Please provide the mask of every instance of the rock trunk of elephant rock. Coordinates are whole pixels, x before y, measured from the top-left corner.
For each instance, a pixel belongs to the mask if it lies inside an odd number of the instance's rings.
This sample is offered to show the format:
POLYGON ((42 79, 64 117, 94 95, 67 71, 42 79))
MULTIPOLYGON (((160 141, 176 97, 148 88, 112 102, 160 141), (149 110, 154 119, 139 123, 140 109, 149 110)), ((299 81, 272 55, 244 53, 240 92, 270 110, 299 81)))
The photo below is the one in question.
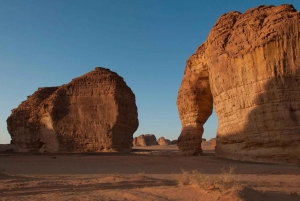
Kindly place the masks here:
POLYGON ((213 107, 213 100, 210 88, 208 71, 207 64, 205 58, 204 51, 206 47, 203 45, 198 48, 197 52, 188 59, 183 79, 178 93, 177 104, 182 126, 182 130, 177 143, 178 147, 182 154, 187 155, 197 155, 202 154, 201 144, 202 140, 203 129, 203 125, 211 114, 213 107))

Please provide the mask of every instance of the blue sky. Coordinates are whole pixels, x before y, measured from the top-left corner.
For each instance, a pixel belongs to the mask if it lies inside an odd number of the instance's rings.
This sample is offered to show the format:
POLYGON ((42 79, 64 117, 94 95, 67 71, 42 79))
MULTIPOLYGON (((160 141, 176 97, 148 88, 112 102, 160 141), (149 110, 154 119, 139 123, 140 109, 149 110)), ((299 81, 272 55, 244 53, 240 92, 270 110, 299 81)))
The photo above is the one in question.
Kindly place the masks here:
MULTIPOLYGON (((186 60, 206 38, 210 30, 216 21, 222 14, 232 11, 244 12, 248 9, 261 5, 278 5, 286 3, 293 4, 296 9, 300 9, 300 0, 285 1, 275 0, 227 0, 212 0, 208 1, 192 0, 66 0, 0 0, 0 95, 0 143, 9 143, 10 139, 6 126, 6 120, 13 108, 15 108, 39 87, 60 85, 70 82, 74 78, 92 70, 97 66, 106 67, 116 72, 123 77, 127 84, 135 92, 140 125, 134 136, 142 134, 151 133, 158 137, 163 136, 172 140, 177 138, 180 134, 181 126, 176 105, 177 94, 183 75, 186 60)), ((204 137, 209 139, 215 136, 217 127, 217 118, 214 113, 206 123, 204 137)))

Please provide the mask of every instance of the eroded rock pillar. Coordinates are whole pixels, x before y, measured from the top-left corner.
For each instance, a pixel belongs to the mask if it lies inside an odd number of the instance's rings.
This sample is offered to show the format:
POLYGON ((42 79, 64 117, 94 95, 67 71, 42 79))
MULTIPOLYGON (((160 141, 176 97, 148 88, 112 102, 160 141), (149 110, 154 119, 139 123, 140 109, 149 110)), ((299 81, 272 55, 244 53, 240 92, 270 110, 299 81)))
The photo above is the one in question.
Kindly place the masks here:
POLYGON ((188 60, 185 70, 183 79, 178 93, 177 104, 182 126, 182 130, 180 135, 178 139, 178 146, 182 154, 187 155, 197 155, 202 154, 201 144, 202 140, 202 135, 204 130, 203 125, 211 114, 213 107, 213 100, 209 84, 208 68, 205 62, 204 54, 201 53, 204 46, 200 46, 197 51, 197 54, 192 55, 188 60))

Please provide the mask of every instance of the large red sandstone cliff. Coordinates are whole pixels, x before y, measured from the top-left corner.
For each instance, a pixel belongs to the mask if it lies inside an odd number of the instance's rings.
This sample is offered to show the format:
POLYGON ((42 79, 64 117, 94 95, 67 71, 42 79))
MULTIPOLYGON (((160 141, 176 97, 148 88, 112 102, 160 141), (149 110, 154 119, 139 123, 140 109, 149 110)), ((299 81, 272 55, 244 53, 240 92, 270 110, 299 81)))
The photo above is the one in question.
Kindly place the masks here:
POLYGON ((12 110, 12 113, 7 120, 8 130, 15 145, 23 152, 79 152, 120 151, 131 151, 133 135, 138 126, 137 109, 135 102, 135 96, 131 90, 120 76, 108 69, 97 67, 96 69, 86 74, 74 79, 69 83, 60 87, 52 87, 40 88, 25 101, 20 104, 18 108, 12 110))
POLYGON ((202 153, 201 146, 201 139, 203 131, 203 125, 211 114, 213 106, 218 117, 216 155, 227 158, 250 161, 273 162, 294 162, 300 155, 300 15, 291 5, 282 5, 280 6, 260 6, 249 10, 244 13, 232 12, 222 15, 214 25, 207 39, 187 61, 183 79, 178 95, 177 103, 182 126, 182 131, 178 141, 178 145, 182 153, 189 155, 197 155, 202 153))

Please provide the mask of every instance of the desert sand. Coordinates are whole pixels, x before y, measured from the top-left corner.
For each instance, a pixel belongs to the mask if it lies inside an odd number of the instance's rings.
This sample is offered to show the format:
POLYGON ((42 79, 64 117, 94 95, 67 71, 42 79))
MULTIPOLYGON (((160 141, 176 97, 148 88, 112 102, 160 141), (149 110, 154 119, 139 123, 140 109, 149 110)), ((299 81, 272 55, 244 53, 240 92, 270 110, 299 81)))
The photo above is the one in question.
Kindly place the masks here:
POLYGON ((287 164, 269 164, 237 161, 215 157, 211 142, 207 141, 202 143, 205 156, 198 156, 188 157, 179 155, 177 145, 135 147, 131 153, 99 153, 77 154, 23 154, 5 150, 13 148, 12 145, 0 145, 0 166, 1 170, 0 179, 0 200, 106 200, 156 200, 160 201, 171 200, 206 200, 210 201, 217 200, 275 200, 300 200, 300 170, 298 166, 287 164), (191 171, 195 171, 203 178, 203 182, 194 183, 189 180, 194 178, 191 171), (230 169, 235 169, 232 174, 224 173, 230 169))

